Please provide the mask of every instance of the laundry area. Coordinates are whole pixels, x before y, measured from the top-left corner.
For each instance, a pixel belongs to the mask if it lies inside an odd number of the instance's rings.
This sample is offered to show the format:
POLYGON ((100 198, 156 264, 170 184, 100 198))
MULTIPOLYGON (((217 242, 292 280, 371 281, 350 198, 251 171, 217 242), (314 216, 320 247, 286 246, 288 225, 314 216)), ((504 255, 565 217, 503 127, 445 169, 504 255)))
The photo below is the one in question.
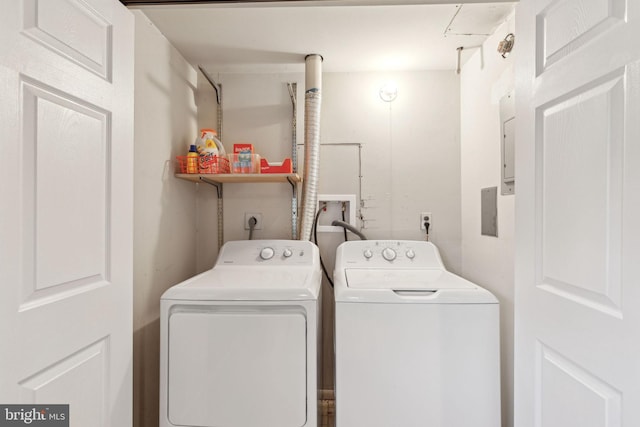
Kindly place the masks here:
MULTIPOLYGON (((515 116, 505 110, 505 100, 514 98, 514 57, 497 49, 515 34, 514 3, 386 4, 325 4, 311 1, 309 5, 269 4, 129 5, 136 19, 135 158, 134 419, 137 426, 218 425, 251 426, 257 416, 270 426, 385 426, 400 413, 409 413, 400 425, 468 426, 469 418, 455 419, 456 414, 475 414, 487 426, 511 426, 513 399, 513 253, 514 177, 503 178, 504 137, 502 124, 515 116), (258 404, 260 393, 246 395, 255 409, 254 415, 230 416, 239 403, 223 391, 193 382, 193 366, 209 366, 209 383, 231 384, 216 368, 172 353, 169 335, 171 310, 160 312, 160 301, 178 305, 175 319, 191 319, 173 296, 173 285, 190 286, 192 275, 219 271, 221 249, 226 242, 245 241, 259 269, 289 261, 281 244, 269 244, 273 239, 310 240, 317 244, 323 269, 319 294, 317 338, 317 393, 306 395, 304 415, 277 398, 291 395, 282 389, 263 391, 279 415, 258 404), (411 351, 420 382, 408 387, 416 392, 399 403, 392 398, 395 385, 370 377, 371 393, 355 401, 357 377, 341 380, 336 359, 353 371, 355 355, 341 357, 333 283, 337 249, 345 240, 360 241, 361 237, 334 221, 345 223, 367 238, 373 262, 392 270, 408 260, 410 269, 424 268, 423 249, 415 260, 407 258, 404 242, 431 242, 445 271, 464 277, 472 288, 485 287, 490 310, 486 332, 469 334, 471 347, 452 345, 452 354, 411 351), (213 131, 229 159, 188 171, 188 151, 208 129, 213 131), (437 370, 442 386, 420 364, 486 350, 474 364, 437 370), (444 397, 442 406, 407 411, 413 401, 444 397), (466 383, 467 373, 478 370, 486 373, 475 387, 466 383), (207 401, 207 389, 217 401, 206 413, 195 410, 207 401), (170 370, 172 356, 184 362, 180 370, 189 380, 170 370), (317 164, 308 176, 308 150, 316 150, 317 164), (237 169, 241 150, 249 155, 250 168, 237 169), (389 245, 400 257, 390 261, 382 251, 389 245), (317 118, 307 99, 319 94, 317 118), (262 249, 276 247, 273 258, 262 258, 262 249), (365 418, 354 415, 369 407, 365 418), (175 383, 183 386, 186 394, 181 396, 175 383), (315 132, 317 147, 308 145, 315 132)), ((415 276, 389 284, 389 301, 401 301, 400 308, 416 312, 407 322, 443 322, 439 330, 414 341, 422 349, 435 345, 427 341, 456 328, 445 324, 455 320, 482 325, 463 311, 452 315, 430 294, 437 286, 415 276)), ((373 334, 357 355, 396 340, 374 331, 384 327, 383 317, 370 324, 373 334)), ((383 352, 370 364, 370 376, 381 370, 385 359, 397 364, 401 356, 383 352)), ((218 319, 216 304, 178 296, 211 312, 211 319, 218 319)), ((234 319, 247 328, 239 336, 253 336, 251 323, 234 316, 223 316, 225 326, 234 319)), ((197 337, 193 348, 180 336, 177 346, 192 353, 205 351, 197 337)), ((237 363, 264 363, 259 354, 237 356, 237 363)), ((255 391, 257 384, 273 382, 267 377, 243 383, 255 391)), ((213 295, 230 285, 211 281, 213 295)), ((437 291, 445 299, 464 290, 437 291)), ((204 331, 218 320, 203 321, 210 326, 191 326, 204 331)), ((266 279, 249 290, 271 286, 266 279)), ((459 307, 480 307, 475 303, 461 303, 459 307)), ((465 339, 462 330, 452 342, 465 339)), ((423 336, 419 327, 411 335, 423 336)), ((245 351, 256 352, 254 343, 245 351)))
POLYGON ((0 17, 0 271, 0 425, 79 427, 627 427, 640 425, 640 341, 636 330, 640 321, 640 120, 640 2, 620 0, 529 0, 491 2, 439 0, 15 0, 2 2, 0 17))

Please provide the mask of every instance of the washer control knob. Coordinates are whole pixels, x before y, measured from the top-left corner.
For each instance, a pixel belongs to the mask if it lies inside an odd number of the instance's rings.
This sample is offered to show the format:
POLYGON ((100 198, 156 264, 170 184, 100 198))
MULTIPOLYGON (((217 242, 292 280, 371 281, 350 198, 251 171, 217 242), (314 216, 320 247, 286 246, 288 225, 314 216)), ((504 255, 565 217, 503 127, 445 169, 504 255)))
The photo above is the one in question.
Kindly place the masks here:
POLYGON ((291 257, 293 253, 291 249, 287 248, 283 251, 283 255, 286 259, 287 258, 291 257))
POLYGON ((275 252, 273 248, 269 247, 264 247, 260 252, 260 258, 264 260, 268 260, 272 258, 275 254, 275 252))
POLYGON ((368 259, 372 258, 373 254, 373 253, 370 249, 366 249, 363 253, 364 257, 367 259, 368 259))
POLYGON ((415 257, 415 252, 411 249, 410 249, 406 251, 406 257, 409 259, 414 259, 415 257))
POLYGON ((396 257, 397 255, 395 250, 391 248, 387 247, 383 249, 382 254, 383 258, 388 261, 393 261, 396 257))

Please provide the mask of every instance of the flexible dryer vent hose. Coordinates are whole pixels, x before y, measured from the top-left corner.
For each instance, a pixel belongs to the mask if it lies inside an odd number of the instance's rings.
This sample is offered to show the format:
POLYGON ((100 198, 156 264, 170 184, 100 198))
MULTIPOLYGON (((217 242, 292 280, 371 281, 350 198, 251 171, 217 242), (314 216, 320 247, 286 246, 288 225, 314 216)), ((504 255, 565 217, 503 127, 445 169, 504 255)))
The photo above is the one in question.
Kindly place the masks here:
MULTIPOLYGON (((366 236, 359 230, 353 226, 343 221, 335 220, 330 224, 333 226, 337 226, 342 227, 350 231, 355 234, 362 240, 367 240, 366 236)), ((346 240, 346 234, 345 236, 345 242, 346 240)))
POLYGON ((299 240, 311 240, 312 231, 317 203, 317 196, 319 173, 320 129, 321 87, 321 71, 322 57, 316 54, 306 56, 305 77, 306 84, 305 91, 305 150, 302 195, 301 222, 299 240))

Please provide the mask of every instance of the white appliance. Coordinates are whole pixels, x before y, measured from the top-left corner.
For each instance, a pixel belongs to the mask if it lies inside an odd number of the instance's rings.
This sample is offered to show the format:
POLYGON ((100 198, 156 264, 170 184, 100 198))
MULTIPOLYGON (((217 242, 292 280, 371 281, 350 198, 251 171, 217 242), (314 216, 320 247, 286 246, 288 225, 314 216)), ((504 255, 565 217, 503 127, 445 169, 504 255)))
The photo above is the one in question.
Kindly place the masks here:
POLYGON ((501 423, 500 407, 499 302, 490 292, 447 271, 435 246, 429 242, 409 241, 350 241, 338 246, 334 275, 335 291, 336 427, 499 427, 501 423))
POLYGON ((222 247, 214 268, 167 290, 161 298, 160 427, 184 426, 217 427, 317 427, 317 400, 319 301, 321 278, 318 249, 312 242, 279 240, 228 242, 222 247))

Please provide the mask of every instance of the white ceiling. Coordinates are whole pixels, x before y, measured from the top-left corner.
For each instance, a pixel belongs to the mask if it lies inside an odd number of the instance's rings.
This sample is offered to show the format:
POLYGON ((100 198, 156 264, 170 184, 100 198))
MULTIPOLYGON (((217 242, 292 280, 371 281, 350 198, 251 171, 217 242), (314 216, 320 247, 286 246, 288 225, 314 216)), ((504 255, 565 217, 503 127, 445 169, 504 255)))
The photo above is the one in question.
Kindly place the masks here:
POLYGON ((328 72, 412 70, 455 70, 457 63, 457 47, 463 46, 463 62, 475 50, 470 48, 480 45, 512 11, 515 3, 431 4, 377 5, 320 5, 316 2, 310 2, 314 5, 292 6, 281 4, 170 6, 151 6, 140 8, 192 65, 201 65, 210 72, 272 72, 303 71, 306 54, 317 53, 324 57, 323 70, 328 72))

